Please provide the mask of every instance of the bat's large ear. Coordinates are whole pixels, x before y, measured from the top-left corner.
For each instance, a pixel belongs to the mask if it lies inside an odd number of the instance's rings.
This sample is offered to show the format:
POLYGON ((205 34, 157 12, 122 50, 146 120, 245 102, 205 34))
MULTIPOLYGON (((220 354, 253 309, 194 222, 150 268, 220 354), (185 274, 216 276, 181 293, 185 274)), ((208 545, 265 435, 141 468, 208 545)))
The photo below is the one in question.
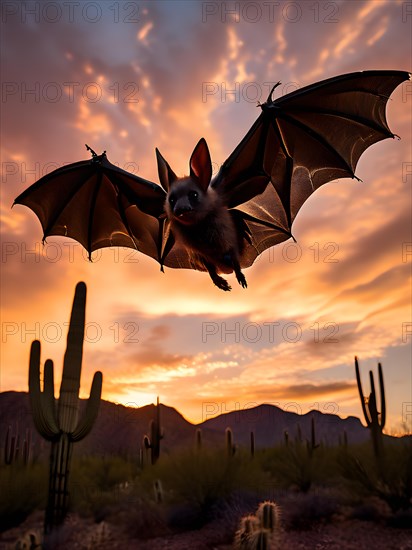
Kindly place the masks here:
POLYGON ((194 150, 191 156, 190 161, 190 176, 196 178, 200 183, 203 189, 206 190, 210 182, 212 175, 212 168, 211 159, 208 147, 206 142, 204 138, 201 138, 194 150))
POLYGON ((169 165, 156 147, 156 152, 158 167, 158 171, 160 182, 165 191, 168 192, 171 186, 176 179, 178 179, 176 175, 170 167, 169 165))

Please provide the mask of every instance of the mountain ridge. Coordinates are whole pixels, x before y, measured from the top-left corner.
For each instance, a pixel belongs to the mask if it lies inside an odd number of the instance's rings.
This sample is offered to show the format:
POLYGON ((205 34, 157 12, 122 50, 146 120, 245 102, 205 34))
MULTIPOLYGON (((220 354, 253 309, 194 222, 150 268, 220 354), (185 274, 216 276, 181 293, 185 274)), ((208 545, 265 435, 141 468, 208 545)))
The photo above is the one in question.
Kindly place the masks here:
MULTIPOLYGON (((317 441, 329 445, 337 445, 342 439, 345 430, 350 443, 361 443, 369 438, 368 429, 362 425, 359 418, 351 416, 344 419, 334 414, 313 410, 303 415, 283 410, 276 405, 262 404, 252 408, 226 412, 195 424, 188 421, 177 409, 160 403, 161 424, 166 435, 162 441, 162 451, 168 453, 175 450, 194 446, 196 430, 201 428, 203 443, 208 446, 225 446, 225 428, 230 427, 232 431, 235 445, 248 447, 250 440, 250 432, 254 431, 256 448, 272 447, 284 441, 284 431, 288 432, 290 440, 299 437, 310 439, 311 421, 315 417, 316 435, 317 441)), ((149 404, 137 408, 102 400, 95 426, 87 437, 76 445, 76 454, 101 454, 138 455, 144 435, 148 433, 150 421, 154 416, 155 404, 149 404)), ((0 393, 0 448, 4 447, 6 433, 9 425, 23 437, 27 428, 31 430, 35 453, 42 455, 47 444, 37 433, 31 416, 28 392, 7 391, 0 393)), ((85 406, 87 400, 81 399, 81 412, 85 406)))

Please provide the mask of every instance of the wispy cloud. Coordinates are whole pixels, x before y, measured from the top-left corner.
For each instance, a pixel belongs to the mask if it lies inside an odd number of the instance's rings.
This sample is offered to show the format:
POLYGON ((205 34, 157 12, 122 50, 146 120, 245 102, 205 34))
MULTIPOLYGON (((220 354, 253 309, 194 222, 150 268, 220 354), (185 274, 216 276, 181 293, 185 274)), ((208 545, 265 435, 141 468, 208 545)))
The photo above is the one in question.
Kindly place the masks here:
POLYGON ((411 241, 409 177, 404 164, 410 161, 410 94, 397 89, 387 109, 391 130, 402 135, 402 142, 387 140, 368 149, 356 169, 364 184, 345 180, 327 185, 315 193, 300 211, 293 228, 298 244, 288 242, 264 253, 246 273, 249 284, 247 291, 237 287, 223 296, 203 273, 167 269, 163 275, 155 261, 127 250, 104 250, 90 265, 77 244, 55 237, 42 247, 40 225, 32 212, 19 206, 9 210, 15 196, 50 169, 88 157, 83 145, 87 141, 97 151, 107 149, 110 160, 152 181, 158 181, 154 149, 158 146, 178 174, 187 173, 189 156, 200 136, 207 138, 217 170, 258 116, 257 101, 266 99, 270 82, 282 81, 278 94, 337 74, 366 69, 409 69, 412 61, 400 44, 410 43, 410 27, 402 18, 402 3, 372 1, 299 3, 294 12, 284 3, 262 12, 259 22, 252 23, 239 5, 239 16, 224 19, 220 10, 205 19, 201 2, 142 2, 137 13, 109 9, 108 3, 99 3, 102 18, 92 23, 78 10, 72 22, 67 11, 58 23, 24 14, 25 4, 4 24, 3 75, 8 87, 4 89, 2 130, 8 134, 2 141, 2 355, 1 388, 27 390, 27 359, 31 339, 40 337, 43 357, 54 357, 59 373, 74 285, 84 279, 88 286, 87 318, 89 323, 82 388, 88 389, 94 370, 104 370, 104 398, 143 403, 160 393, 163 401, 174 405, 197 421, 201 419, 203 401, 243 402, 294 401, 307 408, 314 403, 338 402, 343 414, 359 413, 353 378, 353 355, 360 354, 368 368, 383 356, 388 362, 389 415, 397 422, 401 414, 396 404, 409 400, 410 365, 404 352, 410 343, 401 326, 410 318, 410 260, 402 246, 411 241), (254 87, 262 95, 252 100, 246 92, 254 87))

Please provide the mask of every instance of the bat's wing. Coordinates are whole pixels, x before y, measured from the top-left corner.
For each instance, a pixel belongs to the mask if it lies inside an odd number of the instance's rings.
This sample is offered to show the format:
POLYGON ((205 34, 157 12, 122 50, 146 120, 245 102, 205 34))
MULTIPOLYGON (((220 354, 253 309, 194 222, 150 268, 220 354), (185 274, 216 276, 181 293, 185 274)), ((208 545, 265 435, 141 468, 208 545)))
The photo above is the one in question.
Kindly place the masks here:
POLYGON ((113 246, 134 248, 160 261, 164 228, 164 219, 163 206, 166 195, 164 190, 158 185, 121 169, 109 162, 105 153, 97 155, 93 152, 92 159, 71 164, 60 168, 44 176, 16 198, 14 204, 22 204, 33 210, 41 222, 44 233, 43 240, 52 235, 60 235, 73 238, 84 246, 90 255, 96 249, 113 246))
POLYGON ((394 137, 387 124, 385 113, 386 104, 390 95, 399 84, 410 78, 409 73, 400 71, 367 71, 343 75, 325 80, 298 90, 273 101, 272 96, 273 88, 266 103, 261 106, 262 112, 247 134, 225 162, 211 184, 221 195, 231 211, 239 232, 241 243, 241 267, 250 266, 258 255, 266 249, 291 237, 292 224, 301 206, 318 187, 334 179, 347 177, 356 178, 354 172, 361 154, 371 145, 386 138, 394 137))
POLYGON ((162 266, 206 270, 201 261, 189 253, 187 249, 176 241, 170 230, 170 224, 164 213, 165 190, 158 185, 121 169, 109 162, 105 153, 98 155, 92 151, 92 159, 78 162, 60 168, 41 178, 15 199, 14 204, 22 204, 32 209, 39 219, 43 228, 43 241, 48 237, 54 235, 70 237, 82 244, 89 254, 100 248, 115 246, 133 248, 158 261, 162 266))

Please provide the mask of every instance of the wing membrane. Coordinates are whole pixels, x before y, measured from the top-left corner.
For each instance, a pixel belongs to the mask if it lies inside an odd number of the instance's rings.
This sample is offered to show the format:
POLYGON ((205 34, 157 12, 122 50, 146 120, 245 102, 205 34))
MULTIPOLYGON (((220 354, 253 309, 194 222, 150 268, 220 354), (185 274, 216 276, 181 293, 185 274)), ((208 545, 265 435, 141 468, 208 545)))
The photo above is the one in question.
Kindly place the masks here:
POLYGON ((273 101, 270 96, 262 107, 262 112, 247 134, 224 163, 211 185, 220 193, 228 207, 233 209, 233 216, 241 232, 240 239, 242 247, 241 267, 247 267, 265 249, 290 237, 292 224, 299 210, 311 194, 322 185, 335 179, 347 177, 356 178, 355 169, 361 155, 368 147, 381 140, 394 136, 388 126, 386 118, 386 105, 390 95, 397 86, 410 78, 409 73, 401 71, 366 71, 334 77, 293 92, 273 101))

